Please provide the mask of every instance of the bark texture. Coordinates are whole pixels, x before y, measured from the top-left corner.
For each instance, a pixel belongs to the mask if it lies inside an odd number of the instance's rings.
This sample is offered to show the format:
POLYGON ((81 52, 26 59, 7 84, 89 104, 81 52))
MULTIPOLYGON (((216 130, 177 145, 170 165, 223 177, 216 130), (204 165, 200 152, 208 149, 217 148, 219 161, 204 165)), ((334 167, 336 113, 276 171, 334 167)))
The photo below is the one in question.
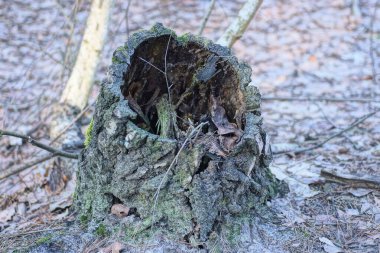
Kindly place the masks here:
POLYGON ((157 23, 151 30, 138 32, 132 35, 125 45, 114 52, 108 80, 104 81, 97 103, 88 147, 81 154, 79 161, 78 183, 75 200, 81 221, 94 228, 101 226, 114 230, 116 226, 130 240, 143 240, 155 232, 171 238, 189 241, 207 241, 234 217, 240 216, 261 205, 275 194, 277 183, 270 173, 268 167, 272 157, 268 137, 262 127, 262 118, 260 114, 260 95, 256 87, 250 85, 251 68, 246 64, 239 62, 231 53, 229 49, 202 38, 188 34, 178 37, 168 29, 157 23), (130 211, 126 217, 111 214, 111 207, 116 204, 125 206, 130 211))

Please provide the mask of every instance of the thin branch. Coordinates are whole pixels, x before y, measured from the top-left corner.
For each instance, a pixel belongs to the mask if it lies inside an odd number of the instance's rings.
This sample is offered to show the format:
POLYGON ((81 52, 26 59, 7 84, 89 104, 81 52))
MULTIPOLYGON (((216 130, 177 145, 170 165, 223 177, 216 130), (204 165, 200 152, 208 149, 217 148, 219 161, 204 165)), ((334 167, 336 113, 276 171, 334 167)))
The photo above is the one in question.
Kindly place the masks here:
POLYGON ((171 88, 173 85, 174 84, 170 85, 169 82, 167 74, 167 58, 170 41, 172 37, 172 33, 171 31, 167 44, 165 54, 164 62, 165 78, 167 89, 168 94, 169 110, 171 116, 170 119, 172 127, 172 129, 174 133, 174 135, 178 137, 177 133, 178 134, 176 126, 176 114, 174 110, 173 109, 173 105, 171 95, 171 88))
POLYGON ((372 73, 373 77, 372 79, 374 84, 376 85, 378 82, 378 76, 376 70, 376 60, 374 46, 373 47, 374 41, 374 34, 375 24, 377 12, 377 8, 379 1, 380 0, 377 0, 374 7, 374 12, 371 18, 371 22, 370 25, 371 29, 370 38, 370 54, 372 66, 372 73))
POLYGON ((344 174, 328 171, 322 169, 320 174, 328 181, 338 183, 344 184, 348 184, 350 187, 361 188, 367 188, 380 190, 380 178, 377 176, 370 175, 372 176, 364 175, 360 176, 358 175, 354 175, 344 174))
POLYGON ((223 46, 230 47, 242 36, 249 24, 252 19, 256 14, 263 1, 264 0, 248 0, 239 11, 238 15, 235 19, 230 25, 225 32, 219 39, 217 43, 223 46))
POLYGON ((129 31, 130 33, 129 28, 129 11, 132 0, 128 0, 126 11, 126 28, 127 36, 127 40, 129 40, 129 31))
POLYGON ((211 0, 208 10, 203 20, 198 32, 198 35, 201 36, 203 32, 209 18, 214 7, 216 0, 211 0))
POLYGON ((165 75, 165 72, 163 71, 159 68, 143 58, 142 57, 138 57, 138 58, 151 66, 160 72, 165 75))
POLYGON ((170 43, 170 41, 172 37, 172 33, 170 33, 170 34, 166 48, 164 62, 164 69, 165 67, 164 73, 166 81, 167 88, 168 94, 168 99, 171 106, 172 104, 171 95, 169 81, 168 82, 167 71, 167 56, 170 43))
POLYGON ((380 111, 380 109, 377 110, 364 116, 357 120, 346 128, 343 129, 335 134, 332 135, 321 142, 317 144, 310 147, 304 148, 300 148, 292 150, 287 151, 283 151, 275 152, 272 154, 277 155, 291 153, 296 153, 296 154, 305 152, 316 149, 323 146, 325 144, 331 140, 342 135, 346 132, 350 131, 351 130, 366 120, 374 115, 380 111))
POLYGON ((318 102, 322 101, 329 102, 350 102, 369 103, 380 103, 380 100, 376 100, 363 98, 336 98, 316 97, 273 97, 264 96, 263 95, 262 100, 289 101, 299 101, 318 102))
POLYGON ((38 230, 34 230, 25 232, 21 232, 12 234, 8 234, 0 235, 0 238, 11 238, 16 237, 38 233, 46 232, 56 230, 61 230, 65 228, 63 227, 59 227, 55 228, 51 228, 38 230))
POLYGON ((0 173, 0 180, 1 180, 8 177, 18 173, 36 165, 46 161, 57 156, 54 154, 50 153, 47 155, 31 161, 21 166, 15 168, 13 167, 10 168, 2 171, 0 173))
MULTIPOLYGON (((319 109, 319 110, 323 116, 325 120, 331 124, 334 128, 339 129, 340 129, 341 131, 342 127, 338 127, 326 114, 323 109, 319 104, 320 103, 315 102, 315 104, 319 109)), ((358 148, 355 143, 356 142, 352 141, 350 137, 345 133, 343 133, 342 136, 346 138, 353 146, 355 149, 359 149, 358 148)))
POLYGON ((56 149, 50 146, 44 144, 35 140, 30 136, 10 131, 0 129, 0 136, 4 135, 7 136, 11 136, 20 138, 25 140, 35 146, 45 150, 57 156, 60 156, 72 159, 78 159, 78 155, 79 154, 66 152, 62 150, 56 149))

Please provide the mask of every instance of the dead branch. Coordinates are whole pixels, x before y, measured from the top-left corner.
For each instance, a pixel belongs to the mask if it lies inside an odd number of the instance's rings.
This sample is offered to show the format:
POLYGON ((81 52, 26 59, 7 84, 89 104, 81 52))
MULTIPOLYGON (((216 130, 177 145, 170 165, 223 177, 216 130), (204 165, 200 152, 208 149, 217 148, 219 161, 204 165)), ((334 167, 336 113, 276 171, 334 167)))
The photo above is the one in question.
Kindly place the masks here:
POLYGON ((263 1, 264 0, 248 0, 239 11, 238 15, 234 21, 230 25, 225 32, 219 39, 217 43, 223 46, 230 47, 241 37, 248 26, 250 22, 257 12, 263 1))
POLYGON ((20 138, 30 143, 34 146, 38 147, 47 151, 55 155, 56 156, 60 156, 72 159, 78 159, 78 154, 74 153, 65 152, 65 151, 57 149, 42 143, 35 140, 30 136, 10 131, 0 129, 0 136, 4 135, 7 136, 11 136, 15 137, 20 138))
POLYGON ((46 161, 57 156, 54 154, 50 153, 47 155, 31 161, 21 166, 17 167, 13 167, 13 166, 7 169, 0 172, 0 180, 1 180, 8 177, 18 173, 36 165, 46 161))
POLYGON ((287 101, 300 101, 315 102, 319 102, 323 101, 328 102, 350 102, 369 103, 380 103, 380 100, 376 100, 363 98, 337 98, 317 97, 274 97, 264 96, 260 99, 264 100, 287 101))
POLYGON ((77 58, 72 72, 64 90, 60 101, 79 108, 82 109, 86 106, 88 98, 90 94, 96 69, 104 43, 106 39, 108 23, 113 0, 93 0, 91 7, 90 14, 87 20, 86 28, 77 58))
POLYGON ((345 174, 323 170, 321 170, 321 176, 322 176, 328 181, 342 184, 346 184, 354 188, 367 188, 380 190, 380 178, 372 175, 371 176, 361 175, 355 175, 345 174))
POLYGON ((305 152, 316 149, 323 146, 325 144, 331 140, 342 135, 347 132, 351 130, 366 120, 374 115, 380 111, 380 109, 378 109, 373 112, 366 115, 358 119, 353 123, 348 126, 348 127, 343 129, 335 134, 332 135, 321 142, 317 144, 310 147, 305 148, 301 148, 287 151, 283 151, 275 152, 272 154, 277 155, 290 153, 294 153, 296 154, 305 152))
POLYGON ((211 0, 208 10, 202 22, 202 24, 199 29, 198 34, 199 36, 202 35, 203 32, 209 18, 214 7, 216 0, 211 0))
MULTIPOLYGON (((334 128, 338 129, 342 129, 342 127, 338 127, 327 115, 324 111, 322 107, 318 104, 320 103, 315 102, 315 104, 319 109, 319 110, 323 116, 325 120, 331 124, 334 128)), ((346 138, 353 146, 355 149, 359 149, 358 148, 354 141, 345 133, 343 133, 342 136, 346 138)))

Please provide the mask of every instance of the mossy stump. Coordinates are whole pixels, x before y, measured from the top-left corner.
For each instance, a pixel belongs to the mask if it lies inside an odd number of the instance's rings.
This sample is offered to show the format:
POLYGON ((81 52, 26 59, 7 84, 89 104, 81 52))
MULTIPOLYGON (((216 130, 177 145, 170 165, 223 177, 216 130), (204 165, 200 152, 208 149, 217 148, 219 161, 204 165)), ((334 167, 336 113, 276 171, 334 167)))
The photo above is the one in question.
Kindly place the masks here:
POLYGON ((260 95, 256 87, 250 85, 251 68, 246 64, 239 62, 228 49, 203 38, 187 34, 178 38, 173 31, 158 24, 148 31, 141 31, 133 34, 125 45, 114 52, 108 80, 103 82, 86 147, 80 156, 77 188, 75 202, 82 223, 88 223, 90 227, 105 226, 109 232, 117 231, 129 241, 141 241, 158 234, 181 241, 204 242, 219 232, 226 223, 235 217, 243 215, 260 206, 275 193, 277 183, 270 173, 268 167, 272 157, 267 135, 263 129, 260 111, 260 95), (118 216, 110 211, 115 204, 120 204, 130 210, 123 216, 118 216))

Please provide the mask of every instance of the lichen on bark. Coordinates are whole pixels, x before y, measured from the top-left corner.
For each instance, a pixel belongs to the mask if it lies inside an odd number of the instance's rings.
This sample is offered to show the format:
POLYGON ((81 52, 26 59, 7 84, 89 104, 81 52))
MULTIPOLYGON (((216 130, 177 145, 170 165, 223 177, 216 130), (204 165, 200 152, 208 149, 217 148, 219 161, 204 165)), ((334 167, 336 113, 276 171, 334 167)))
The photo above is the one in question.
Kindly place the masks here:
POLYGON ((92 137, 87 148, 82 151, 79 161, 78 181, 75 203, 79 213, 86 216, 92 225, 101 222, 110 228, 116 224, 124 229, 127 240, 137 241, 146 239, 152 230, 155 234, 163 234, 170 238, 203 242, 209 239, 210 234, 220 231, 227 220, 245 213, 261 205, 275 194, 277 182, 271 175, 268 167, 272 158, 268 137, 263 128, 260 110, 260 95, 256 87, 250 85, 251 68, 246 64, 239 62, 229 49, 216 44, 206 39, 189 34, 179 39, 173 31, 158 24, 148 31, 141 31, 132 35, 125 45, 114 52, 108 80, 103 83, 93 119, 92 137), (130 215, 121 219, 111 214, 110 210, 113 204, 122 204, 131 209, 130 215), (171 123, 161 121, 164 99, 170 103, 172 119, 171 123), (189 133, 201 123, 205 124, 189 141, 189 133))

